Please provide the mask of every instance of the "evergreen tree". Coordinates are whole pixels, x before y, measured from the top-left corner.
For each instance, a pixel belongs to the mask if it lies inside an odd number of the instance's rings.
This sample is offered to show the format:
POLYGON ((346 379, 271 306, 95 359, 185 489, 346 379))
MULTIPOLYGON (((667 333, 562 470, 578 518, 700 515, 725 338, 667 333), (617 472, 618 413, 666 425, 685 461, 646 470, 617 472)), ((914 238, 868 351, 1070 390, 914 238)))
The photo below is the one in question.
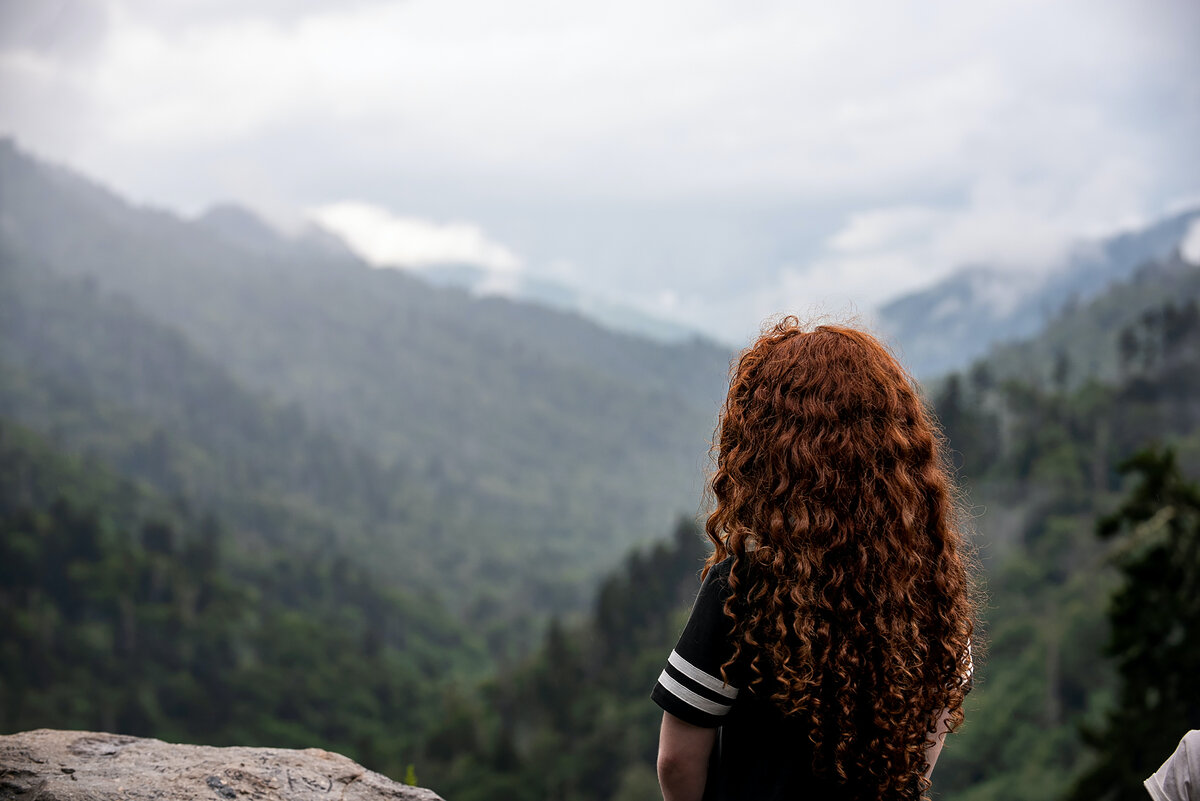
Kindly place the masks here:
POLYGON ((1124 536, 1115 559, 1125 581, 1112 598, 1109 613, 1111 632, 1108 653, 1115 660, 1119 678, 1118 701, 1101 730, 1085 732, 1085 739, 1098 752, 1094 767, 1082 776, 1069 796, 1072 801, 1145 801, 1143 782, 1172 752, 1181 734, 1200 725, 1200 610, 1200 486, 1183 479, 1171 450, 1146 449, 1122 464, 1122 472, 1137 472, 1142 479, 1121 507, 1098 523, 1098 533, 1103 537, 1124 536))

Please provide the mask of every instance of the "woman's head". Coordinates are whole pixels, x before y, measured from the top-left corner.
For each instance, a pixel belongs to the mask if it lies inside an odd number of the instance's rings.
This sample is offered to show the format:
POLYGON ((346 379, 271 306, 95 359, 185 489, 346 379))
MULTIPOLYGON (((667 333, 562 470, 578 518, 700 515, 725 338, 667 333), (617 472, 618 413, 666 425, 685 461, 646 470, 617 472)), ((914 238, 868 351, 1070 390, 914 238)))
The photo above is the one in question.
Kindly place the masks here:
POLYGON ((873 336, 852 328, 824 325, 806 330, 789 317, 758 339, 738 360, 717 433, 717 466, 710 485, 716 502, 706 528, 716 548, 709 565, 733 556, 728 613, 734 620, 736 659, 749 666, 751 687, 786 713, 810 719, 818 769, 862 786, 863 797, 916 797, 925 735, 936 713, 949 706, 957 723, 964 691, 956 679, 963 671, 973 619, 965 560, 953 502, 953 484, 935 423, 907 373, 873 336))

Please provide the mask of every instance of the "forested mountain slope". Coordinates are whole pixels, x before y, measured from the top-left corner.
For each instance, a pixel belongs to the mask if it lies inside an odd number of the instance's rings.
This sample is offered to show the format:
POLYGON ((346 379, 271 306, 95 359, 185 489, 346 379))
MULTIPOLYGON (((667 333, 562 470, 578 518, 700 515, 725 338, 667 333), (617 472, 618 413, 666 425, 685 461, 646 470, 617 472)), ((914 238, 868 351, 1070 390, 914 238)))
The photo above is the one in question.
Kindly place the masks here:
POLYGON ((484 650, 466 630, 428 600, 384 586, 345 559, 321 559, 286 549, 259 549, 249 559, 225 531, 221 521, 110 472, 101 462, 61 454, 29 431, 0 420, 0 732, 51 726, 147 735, 174 741, 328 748, 344 752, 375 768, 402 777, 420 738, 436 719, 441 688, 476 671, 484 650))
POLYGON ((1128 278, 1115 284, 1100 296, 1089 301, 1069 304, 1036 338, 997 346, 986 360, 995 378, 1025 377, 1049 384, 1067 384, 1076 386, 1089 379, 1114 381, 1136 372, 1157 357, 1156 353, 1138 347, 1138 329, 1148 326, 1163 328, 1170 345, 1175 340, 1175 328, 1181 334, 1188 308, 1200 302, 1200 271, 1177 251, 1162 259, 1145 263, 1128 278), (1030 376, 1030 367, 1037 367, 1041 370, 1030 376))
MULTIPOLYGON (((364 454, 432 500, 438 510, 421 546, 465 577, 489 576, 521 565, 506 592, 532 578, 544 605, 576 602, 598 570, 613 563, 627 546, 666 528, 677 514, 693 512, 730 354, 700 341, 670 347, 609 332, 575 317, 500 299, 475 299, 460 291, 432 288, 400 272, 372 270, 342 251, 313 240, 272 245, 251 227, 231 228, 228 213, 191 224, 165 213, 134 207, 68 171, 37 163, 6 142, 0 148, 0 241, 6 256, 59 278, 83 279, 87 291, 174 332, 194 353, 285 415, 294 405, 345 454, 364 454)), ((36 348, 22 364, 38 369, 36 348)), ((219 419, 222 403, 215 397, 208 406, 219 419)), ((75 354, 81 372, 93 361, 75 354)), ((130 397, 112 403, 136 406, 130 397)), ((106 358, 121 359, 120 346, 106 358)))
POLYGON ((1200 319, 1194 300, 1178 293, 1181 287, 1200 285, 1200 269, 1170 257, 1143 269, 1131 284, 1120 285, 1054 320, 1045 335, 1023 344, 1025 370, 1002 375, 1002 364, 984 360, 942 382, 934 401, 962 469, 987 580, 986 637, 988 653, 969 706, 968 722, 937 769, 947 798, 981 801, 1061 798, 1090 759, 1080 734, 1081 727, 1096 725, 1114 700, 1114 683, 1104 652, 1108 634, 1104 613, 1116 578, 1109 555, 1122 545, 1097 539, 1096 520, 1113 509, 1130 487, 1116 466, 1152 443, 1170 446, 1193 481, 1200 476, 1200 319), (1056 338, 1071 329, 1103 332, 1095 342, 1077 343, 1098 354, 1094 363, 1080 357, 1074 364, 1123 364, 1115 375, 1095 377, 1081 371, 1068 379, 1045 380, 1055 370, 1056 338), (1138 359, 1123 359, 1121 340, 1137 342, 1138 359), (1112 324, 1114 308, 1128 324, 1112 324))
POLYGON ((308 420, 296 405, 282 407, 252 395, 176 331, 144 315, 126 299, 105 294, 91 279, 58 276, 0 245, 0 370, 0 416, 48 433, 60 447, 95 458, 167 495, 223 515, 243 549, 277 545, 318 555, 372 553, 383 562, 406 565, 411 581, 442 567, 418 547, 439 519, 449 518, 430 495, 397 470, 383 470, 372 455, 341 442, 308 420))

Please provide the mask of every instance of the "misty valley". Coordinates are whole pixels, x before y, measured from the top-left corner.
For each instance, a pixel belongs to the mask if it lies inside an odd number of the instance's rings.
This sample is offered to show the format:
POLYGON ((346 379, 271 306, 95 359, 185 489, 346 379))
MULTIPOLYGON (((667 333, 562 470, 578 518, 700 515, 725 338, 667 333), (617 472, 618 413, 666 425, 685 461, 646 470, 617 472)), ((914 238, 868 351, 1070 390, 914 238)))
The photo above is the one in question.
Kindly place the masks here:
MULTIPOLYGON (((660 714, 648 695, 689 611, 708 546, 699 526, 711 439, 734 351, 702 338, 665 342, 613 330, 576 314, 369 267, 324 231, 282 236, 242 209, 226 207, 194 220, 134 205, 76 173, 36 160, 7 139, 0 148, 0 734, 42 727, 106 731, 194 743, 328 749, 455 801, 521 800, 642 801, 661 798, 653 769, 660 714)), ((962 730, 951 737, 934 775, 934 797, 967 801, 1087 798, 1110 786, 1129 799, 1200 713, 1193 674, 1200 669, 1200 611, 1171 588, 1200 574, 1200 268, 1179 245, 1200 222, 1196 209, 1117 236, 1082 254, 1006 316, 990 308, 987 270, 961 272, 936 291, 961 302, 935 316, 929 292, 895 299, 881 320, 915 366, 951 446, 987 597, 975 679, 962 730), (1153 562, 1173 542, 1191 543, 1190 558, 1153 562), (1159 649, 1140 646, 1136 632, 1157 632, 1159 649)))

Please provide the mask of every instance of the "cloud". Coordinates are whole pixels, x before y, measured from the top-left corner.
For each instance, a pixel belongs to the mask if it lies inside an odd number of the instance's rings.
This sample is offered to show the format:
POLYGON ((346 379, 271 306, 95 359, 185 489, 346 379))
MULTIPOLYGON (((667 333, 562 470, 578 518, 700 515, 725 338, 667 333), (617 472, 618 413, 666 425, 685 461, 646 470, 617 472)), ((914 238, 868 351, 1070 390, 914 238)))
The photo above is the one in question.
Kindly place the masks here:
MULTIPOLYGON (((280 2, 181 4, 182 11, 156 12, 157 3, 112 0, 105 43, 91 63, 54 61, 63 81, 83 81, 95 91, 99 112, 86 132, 131 147, 197 148, 216 142, 287 136, 288 127, 352 130, 353 148, 390 159, 393 169, 424 168, 572 185, 618 195, 720 193, 732 191, 837 193, 942 182, 973 165, 990 143, 1026 164, 1045 148, 1024 146, 1065 128, 1081 155, 1064 160, 1069 170, 1120 138, 1109 133, 1136 127, 1106 109, 1135 95, 1135 77, 1168 57, 1138 42, 1153 13, 1135 17, 1122 2, 1100 10, 1081 0, 1059 4, 937 3, 923 15, 902 4, 871 0, 851 4, 698 2, 647 5, 629 0, 565 8, 538 0, 510 2, 301 4, 284 17, 280 2)), ((352 158, 354 154, 329 152, 323 158, 352 158)))
POLYGON ((776 294, 782 308, 802 308, 817 307, 828 310, 849 309, 868 311, 926 277, 929 270, 928 265, 908 251, 882 249, 866 253, 817 259, 813 264, 785 269, 781 272, 776 294))
MULTIPOLYGON (((1134 198, 1140 197, 1148 177, 1140 167, 1119 156, 1094 165, 1092 175, 1079 182, 1048 173, 1018 181, 1005 169, 983 173, 970 188, 965 203, 937 207, 904 204, 853 212, 826 242, 822 254, 806 266, 787 269, 780 277, 779 290, 789 296, 828 298, 875 307, 903 293, 928 285, 965 266, 984 265, 1010 274, 1022 273, 1035 279, 1062 267, 1073 247, 1078 247, 1084 234, 1106 235, 1135 213, 1134 198)), ((990 292, 1001 305, 1005 293, 990 292)))
POLYGON ((828 240, 829 250, 842 253, 852 253, 875 250, 896 245, 900 241, 916 236, 927 235, 932 227, 943 220, 945 213, 927 207, 915 206, 899 206, 887 208, 870 210, 853 213, 844 227, 828 240))
POLYGON ((440 223, 415 217, 398 216, 381 207, 361 202, 346 201, 317 207, 311 211, 311 219, 343 238, 354 251, 371 264, 379 267, 420 268, 443 264, 469 264, 485 268, 494 274, 489 278, 489 291, 497 291, 506 284, 502 276, 516 274, 522 266, 521 259, 505 246, 490 239, 478 226, 465 222, 440 223))
POLYGON ((1181 257, 1188 263, 1193 265, 1200 266, 1200 217, 1191 223, 1187 232, 1180 246, 1181 257))

